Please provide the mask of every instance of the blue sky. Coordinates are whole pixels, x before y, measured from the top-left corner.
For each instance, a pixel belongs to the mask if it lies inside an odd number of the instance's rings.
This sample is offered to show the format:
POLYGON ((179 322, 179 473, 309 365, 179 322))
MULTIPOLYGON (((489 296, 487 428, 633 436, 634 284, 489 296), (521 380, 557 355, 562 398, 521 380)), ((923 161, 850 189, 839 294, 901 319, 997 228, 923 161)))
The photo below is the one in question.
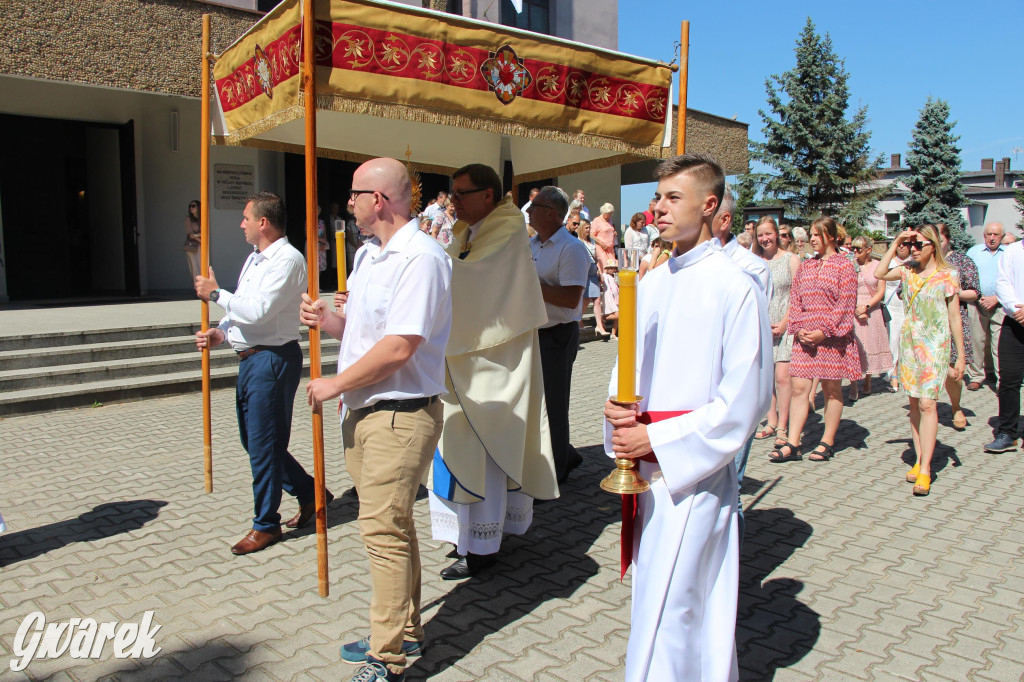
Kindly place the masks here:
MULTIPOLYGON (((883 153, 887 164, 891 153, 901 153, 904 164, 911 131, 928 96, 944 99, 950 104, 965 170, 979 170, 981 158, 1011 157, 1011 168, 1024 168, 1024 52, 1020 48, 1021 31, 1024 26, 1024 3, 1020 0, 989 4, 946 0, 905 0, 899 3, 864 0, 854 3, 789 0, 768 3, 751 1, 704 3, 664 0, 624 0, 619 3, 619 50, 633 55, 670 61, 682 19, 690 21, 688 107, 748 122, 750 139, 762 139, 759 109, 766 108, 764 81, 771 74, 778 74, 795 66, 794 45, 809 15, 820 34, 830 33, 836 53, 843 58, 848 72, 852 106, 867 105, 873 153, 883 153)), ((622 188, 623 216, 645 208, 653 186, 622 188)))

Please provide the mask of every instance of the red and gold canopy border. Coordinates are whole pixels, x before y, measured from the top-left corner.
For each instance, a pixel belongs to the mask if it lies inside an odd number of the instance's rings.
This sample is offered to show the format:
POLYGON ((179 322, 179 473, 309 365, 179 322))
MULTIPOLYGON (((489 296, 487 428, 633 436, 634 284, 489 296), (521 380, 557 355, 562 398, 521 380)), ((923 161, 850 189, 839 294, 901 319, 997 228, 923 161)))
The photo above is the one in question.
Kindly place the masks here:
MULTIPOLYGON (((531 174, 539 177, 614 165, 638 158, 660 158, 671 79, 670 67, 565 41, 466 20, 456 16, 368 0, 317 0, 316 56, 318 88, 317 109, 466 128, 609 151, 615 154, 579 163, 568 163, 531 174)), ((285 1, 219 57, 214 68, 217 98, 226 133, 217 142, 295 151, 296 145, 254 138, 281 124, 303 117, 299 87, 301 20, 299 4, 285 1)), ((358 161, 368 156, 324 149, 320 155, 358 161)), ((449 172, 451 168, 416 164, 422 171, 449 172)))

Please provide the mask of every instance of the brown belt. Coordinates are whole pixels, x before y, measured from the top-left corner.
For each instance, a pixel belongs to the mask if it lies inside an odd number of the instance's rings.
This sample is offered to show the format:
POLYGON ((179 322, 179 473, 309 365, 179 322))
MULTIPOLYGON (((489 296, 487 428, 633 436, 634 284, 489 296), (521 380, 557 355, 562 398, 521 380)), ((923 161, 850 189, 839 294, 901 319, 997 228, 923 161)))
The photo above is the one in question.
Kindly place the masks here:
POLYGON ((256 346, 251 348, 240 351, 236 351, 238 357, 240 361, 245 359, 263 350, 274 348, 270 346, 256 346))

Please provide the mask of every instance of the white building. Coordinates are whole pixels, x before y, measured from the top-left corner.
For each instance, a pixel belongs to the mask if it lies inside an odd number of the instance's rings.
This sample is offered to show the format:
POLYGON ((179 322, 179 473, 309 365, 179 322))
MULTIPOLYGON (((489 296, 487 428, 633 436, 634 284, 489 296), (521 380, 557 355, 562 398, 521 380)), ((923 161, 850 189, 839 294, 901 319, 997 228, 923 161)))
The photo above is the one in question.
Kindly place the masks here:
MULTIPOLYGON (((201 17, 211 13, 213 53, 224 50, 276 3, 265 0, 160 0, 33 0, 26 2, 0 2, 0 22, 6 34, 0 54, 0 134, 5 155, 0 174, 0 301, 30 302, 189 294, 191 284, 183 248, 188 203, 199 197, 201 17)), ((618 0, 523 0, 523 13, 517 13, 509 0, 401 0, 408 4, 514 26, 615 50, 618 45, 618 0)), ((248 147, 214 146, 210 164, 243 167, 255 188, 282 194, 289 209, 289 239, 301 250, 305 246, 303 157, 248 147)), ((240 210, 211 206, 210 260, 223 281, 231 285, 247 254, 239 232, 240 210)), ((698 142, 690 148, 715 152, 714 143, 734 154, 727 164, 733 173, 746 170, 746 125, 693 111, 687 137, 698 142)), ((627 176, 649 182, 651 163, 589 171, 550 179, 568 190, 584 189, 591 210, 607 201, 619 206, 620 187, 627 176)), ((354 164, 321 158, 318 165, 318 193, 325 214, 332 200, 344 204, 354 164)), ((423 174, 424 197, 448 188, 448 177, 423 174)), ((664 45, 665 58, 671 57, 672 45, 664 45)))
MULTIPOLYGON (((982 159, 980 171, 962 171, 961 179, 969 204, 961 210, 969 233, 976 242, 980 242, 984 226, 991 222, 1001 222, 1008 231, 1022 219, 1015 203, 1015 189, 1024 186, 1024 172, 1011 170, 1011 158, 1005 157, 997 162, 990 158, 982 159)), ((910 175, 910 168, 901 166, 901 154, 892 154, 890 166, 882 171, 882 182, 889 183, 891 191, 879 202, 876 214, 871 221, 871 229, 881 231, 888 237, 894 237, 905 206, 905 198, 909 191, 903 180, 910 175)))

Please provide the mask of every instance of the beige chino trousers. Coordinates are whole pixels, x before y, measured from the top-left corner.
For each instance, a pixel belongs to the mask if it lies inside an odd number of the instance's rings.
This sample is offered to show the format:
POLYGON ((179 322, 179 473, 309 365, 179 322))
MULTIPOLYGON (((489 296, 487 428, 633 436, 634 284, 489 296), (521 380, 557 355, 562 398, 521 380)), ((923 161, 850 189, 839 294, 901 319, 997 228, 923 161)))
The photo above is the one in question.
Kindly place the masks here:
POLYGON ((996 377, 998 373, 998 341, 1003 319, 1005 315, 1000 304, 992 310, 985 310, 975 303, 968 305, 968 315, 970 327, 974 361, 965 368, 971 382, 983 383, 987 377, 996 377))
POLYGON ((369 557, 372 592, 370 608, 370 656, 383 662, 395 673, 405 669, 406 659, 400 648, 403 641, 422 641, 424 637, 420 614, 421 570, 419 547, 413 516, 413 507, 418 489, 432 460, 442 429, 442 402, 437 402, 413 412, 380 411, 376 412, 348 411, 342 423, 342 433, 347 469, 355 485, 359 502, 358 524, 369 557))

